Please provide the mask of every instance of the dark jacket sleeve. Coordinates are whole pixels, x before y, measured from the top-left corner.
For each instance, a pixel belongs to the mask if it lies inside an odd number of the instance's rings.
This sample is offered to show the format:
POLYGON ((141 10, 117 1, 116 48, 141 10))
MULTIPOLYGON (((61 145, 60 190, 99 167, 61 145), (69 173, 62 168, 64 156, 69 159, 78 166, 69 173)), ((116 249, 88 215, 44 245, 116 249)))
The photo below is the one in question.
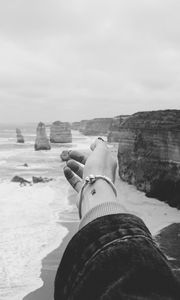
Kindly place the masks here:
POLYGON ((131 214, 114 214, 101 217, 94 220, 81 229, 71 240, 66 249, 58 269, 55 281, 55 289, 54 296, 55 300, 87 300, 138 299, 180 299, 180 289, 179 284, 169 266, 166 258, 153 240, 149 231, 141 219, 131 214))

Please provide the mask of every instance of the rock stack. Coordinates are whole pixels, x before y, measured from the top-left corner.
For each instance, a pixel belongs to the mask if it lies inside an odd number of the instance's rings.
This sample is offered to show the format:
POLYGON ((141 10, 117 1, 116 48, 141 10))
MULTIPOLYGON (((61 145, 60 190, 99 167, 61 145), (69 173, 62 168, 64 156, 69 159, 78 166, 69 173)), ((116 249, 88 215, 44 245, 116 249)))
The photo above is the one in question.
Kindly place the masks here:
POLYGON ((51 125, 50 132, 50 142, 55 143, 71 143, 72 141, 72 137, 70 124, 68 122, 64 122, 56 121, 51 125))
POLYGON ((51 148, 51 146, 48 138, 46 134, 46 128, 44 123, 40 122, 37 127, 36 133, 36 137, 35 144, 34 146, 35 150, 50 150, 51 148))
POLYGON ((18 128, 16 128, 17 144, 18 143, 24 143, 24 138, 22 134, 20 129, 18 128))
POLYGON ((166 110, 162 111, 140 112, 131 116, 119 126, 119 148, 118 152, 119 170, 119 174, 122 179, 136 186, 140 190, 144 191, 147 196, 156 198, 163 201, 167 202, 172 206, 180 207, 180 127, 180 110, 166 110))

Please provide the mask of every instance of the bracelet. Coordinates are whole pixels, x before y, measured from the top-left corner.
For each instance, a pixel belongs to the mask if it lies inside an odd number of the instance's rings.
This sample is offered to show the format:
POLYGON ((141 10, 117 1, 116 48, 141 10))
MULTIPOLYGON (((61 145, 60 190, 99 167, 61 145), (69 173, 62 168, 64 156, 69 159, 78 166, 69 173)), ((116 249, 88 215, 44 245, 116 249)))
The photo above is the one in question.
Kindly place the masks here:
POLYGON ((106 181, 111 187, 116 197, 117 197, 117 191, 115 186, 111 180, 111 179, 106 176, 102 175, 91 175, 93 174, 89 175, 89 176, 85 178, 85 181, 81 189, 79 203, 78 207, 79 209, 79 217, 81 220, 82 216, 81 209, 82 207, 83 193, 84 190, 87 185, 90 184, 90 185, 95 183, 98 179, 102 179, 106 181))

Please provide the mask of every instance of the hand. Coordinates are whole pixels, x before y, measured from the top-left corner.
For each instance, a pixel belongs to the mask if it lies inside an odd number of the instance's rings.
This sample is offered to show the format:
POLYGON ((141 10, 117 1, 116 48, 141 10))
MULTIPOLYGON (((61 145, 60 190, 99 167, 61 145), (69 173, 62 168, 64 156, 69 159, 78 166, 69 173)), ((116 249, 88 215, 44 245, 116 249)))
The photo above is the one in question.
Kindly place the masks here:
POLYGON ((67 165, 64 169, 65 176, 68 181, 78 193, 81 189, 82 185, 82 181, 80 178, 84 179, 91 174, 96 175, 104 175, 110 178, 114 183, 115 179, 115 176, 117 164, 115 159, 112 156, 108 148, 107 147, 106 143, 101 140, 97 139, 91 146, 92 153, 88 156, 81 153, 77 151, 71 151, 69 155, 70 159, 67 163, 67 165), (85 164, 84 168, 78 163, 85 164))

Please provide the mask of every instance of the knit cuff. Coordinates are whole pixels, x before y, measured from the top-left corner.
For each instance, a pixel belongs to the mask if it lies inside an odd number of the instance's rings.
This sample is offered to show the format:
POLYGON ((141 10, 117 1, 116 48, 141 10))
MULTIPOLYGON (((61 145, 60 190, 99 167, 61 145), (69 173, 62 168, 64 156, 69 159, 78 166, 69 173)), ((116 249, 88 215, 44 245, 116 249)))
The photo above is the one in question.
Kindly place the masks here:
POLYGON ((122 213, 127 213, 127 211, 120 203, 110 201, 112 202, 105 202, 98 205, 94 207, 90 210, 84 216, 81 220, 79 226, 79 230, 86 225, 95 219, 102 216, 115 214, 122 213))

